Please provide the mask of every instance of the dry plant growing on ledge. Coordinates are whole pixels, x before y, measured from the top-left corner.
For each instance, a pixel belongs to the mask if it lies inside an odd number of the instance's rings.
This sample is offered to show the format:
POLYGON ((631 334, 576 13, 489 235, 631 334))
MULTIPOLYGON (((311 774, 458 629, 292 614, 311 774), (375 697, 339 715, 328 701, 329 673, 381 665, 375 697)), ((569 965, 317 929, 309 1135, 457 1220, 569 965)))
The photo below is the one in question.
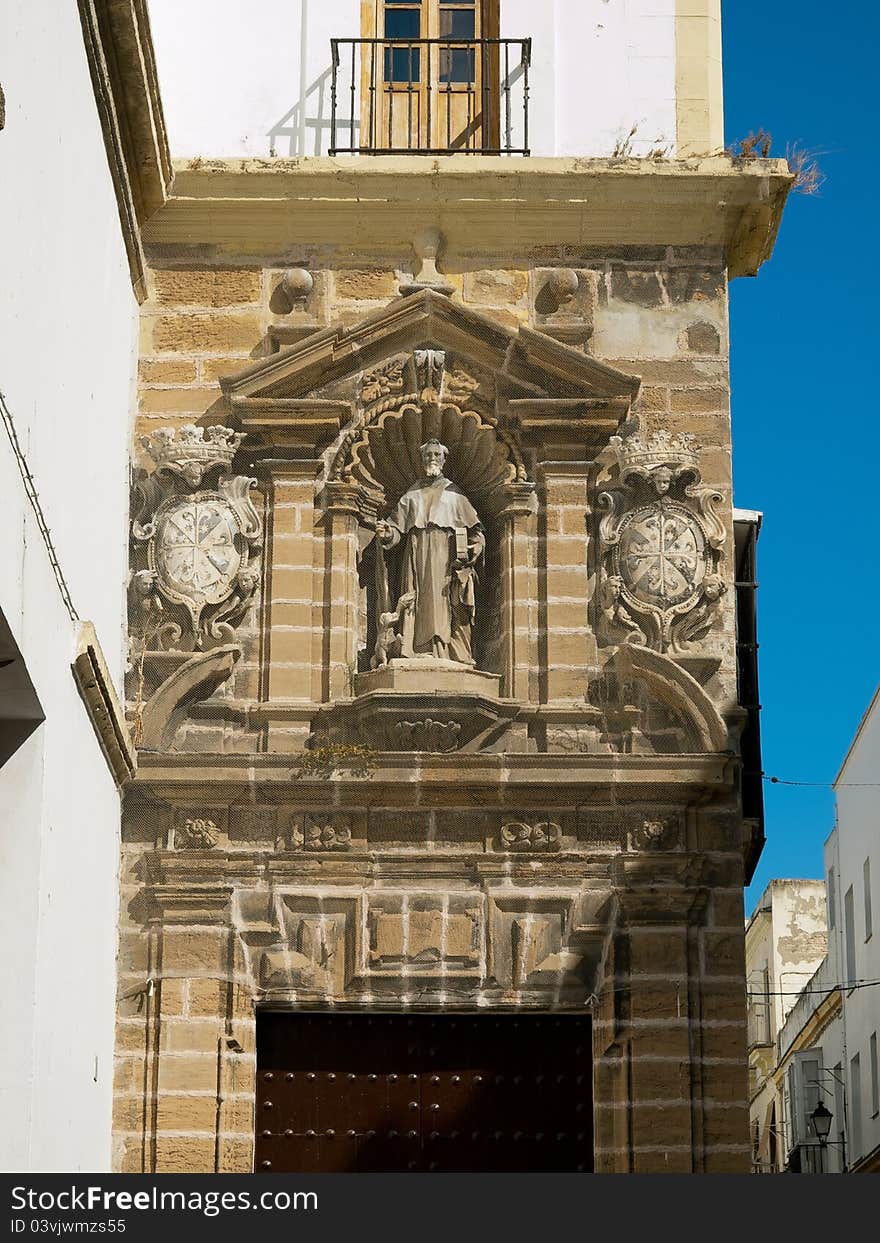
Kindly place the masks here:
MULTIPOLYGON (((785 157, 795 178, 793 190, 800 193, 811 195, 817 194, 824 183, 825 179, 818 162, 819 151, 813 151, 803 148, 797 141, 786 146, 785 157)), ((735 159, 770 158, 772 146, 772 134, 760 127, 756 133, 750 133, 747 138, 735 142, 726 148, 726 154, 735 159)))

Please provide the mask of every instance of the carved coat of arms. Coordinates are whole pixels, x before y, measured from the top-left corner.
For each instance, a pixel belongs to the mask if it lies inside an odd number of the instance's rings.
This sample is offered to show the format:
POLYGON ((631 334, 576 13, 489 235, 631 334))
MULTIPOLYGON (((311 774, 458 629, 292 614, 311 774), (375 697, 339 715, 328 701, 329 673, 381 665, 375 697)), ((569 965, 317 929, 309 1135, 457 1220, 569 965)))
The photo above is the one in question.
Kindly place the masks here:
POLYGON ((687 652, 694 640, 706 634, 715 621, 726 586, 718 572, 725 530, 715 507, 724 499, 715 489, 701 485, 694 437, 660 431, 645 439, 640 436, 613 437, 611 443, 617 459, 621 486, 600 493, 599 506, 606 511, 599 528, 604 572, 599 595, 608 628, 624 632, 628 641, 662 651, 687 652))
POLYGON ((161 429, 142 441, 156 463, 156 471, 137 480, 140 505, 132 526, 134 540, 144 551, 133 583, 144 613, 159 619, 153 629, 161 646, 189 646, 199 651, 231 638, 231 624, 243 615, 260 581, 257 560, 262 524, 249 495, 256 481, 245 476, 225 475, 242 437, 222 426, 205 429, 192 425, 179 430, 161 429), (213 489, 201 486, 217 476, 213 489))

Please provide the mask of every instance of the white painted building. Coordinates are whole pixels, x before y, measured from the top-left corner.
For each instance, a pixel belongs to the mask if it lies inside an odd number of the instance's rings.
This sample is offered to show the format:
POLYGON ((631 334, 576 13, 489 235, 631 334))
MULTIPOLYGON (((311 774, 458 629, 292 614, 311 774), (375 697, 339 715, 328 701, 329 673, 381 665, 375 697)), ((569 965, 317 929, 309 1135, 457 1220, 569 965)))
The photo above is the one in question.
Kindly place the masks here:
POLYGON ((0 45, 6 123, 0 131, 0 390, 5 398, 0 436, 0 491, 5 512, 0 577, 0 985, 4 1001, 0 1040, 0 1168, 6 1171, 69 1171, 109 1169, 119 845, 119 800, 115 777, 126 764, 125 728, 113 742, 113 690, 121 692, 127 559, 128 459, 136 337, 137 304, 77 7, 8 0, 0 8, 0 45), (48 540, 40 530, 37 509, 44 518, 48 540))
POLYGON ((445 94, 466 94, 466 80, 473 82, 471 109, 461 97, 456 103, 463 128, 481 112, 484 96, 496 113, 501 148, 528 149, 533 156, 683 155, 716 152, 723 146, 720 0, 542 0, 389 0, 260 0, 258 7, 244 0, 148 0, 172 155, 177 158, 322 156, 331 153, 334 67, 330 40, 339 40, 336 73, 336 150, 384 148, 403 149, 447 146, 445 94), (462 39, 488 37, 509 41, 492 50, 444 44, 441 35, 462 39), (397 120, 381 107, 391 79, 396 79, 397 120), (410 49, 389 50, 382 36, 415 40, 410 49), (526 68, 528 87, 528 136, 524 131, 526 68), (432 140, 425 137, 433 102, 432 140), (427 36, 437 40, 430 49, 417 41, 427 36), (404 113, 407 117, 410 144, 403 140, 404 113))
POLYGON ((842 987, 838 1064, 846 1083, 848 1123, 848 1165, 880 1171, 880 1070, 878 1048, 880 1037, 880 985, 871 982, 880 981, 880 910, 877 899, 880 880, 880 804, 877 787, 880 776, 880 686, 860 724, 835 782, 836 824, 825 846, 825 867, 829 898, 829 927, 842 987))
POLYGON ((783 1142, 783 1129, 774 1077, 780 1033, 800 993, 826 955, 827 940, 825 884, 820 880, 776 879, 767 886, 747 924, 746 939, 750 1113, 754 1167, 761 1172, 777 1165, 783 1142))
MULTIPOLYGON (((877 1172, 880 1168, 880 1067, 878 1061, 880 1023, 880 950, 875 930, 878 916, 875 879, 880 873, 880 819, 878 815, 877 783, 880 770, 880 687, 855 735, 835 783, 837 822, 824 847, 825 873, 824 889, 827 896, 828 951, 798 997, 782 996, 770 1006, 771 1022, 777 1021, 781 1005, 784 1022, 769 1029, 769 1038, 761 1047, 750 1039, 750 1062, 759 1068, 750 1112, 757 1146, 757 1166, 768 1172, 786 1169, 798 1172, 877 1172), (810 1118, 820 1101, 831 1114, 827 1144, 820 1144, 810 1118)), ((758 911, 750 923, 750 932, 762 915, 758 911)), ((754 999, 753 979, 750 975, 750 995, 754 999)), ((772 882, 772 886, 802 882, 772 882)))

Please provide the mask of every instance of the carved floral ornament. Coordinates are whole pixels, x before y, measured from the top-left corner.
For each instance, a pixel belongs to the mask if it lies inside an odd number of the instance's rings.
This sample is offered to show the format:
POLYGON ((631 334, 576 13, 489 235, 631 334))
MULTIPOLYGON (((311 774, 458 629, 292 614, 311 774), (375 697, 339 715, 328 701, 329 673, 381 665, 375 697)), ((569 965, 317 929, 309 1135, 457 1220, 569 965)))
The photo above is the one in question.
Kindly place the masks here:
POLYGON ((600 492, 597 504, 606 512, 599 527, 603 569, 600 600, 604 618, 612 632, 624 632, 627 642, 673 654, 688 653, 694 641, 706 635, 718 617, 726 586, 718 571, 726 532, 716 509, 724 498, 716 489, 702 485, 695 437, 684 434, 674 436, 662 429, 644 437, 638 433, 623 438, 615 435, 610 442, 619 471, 620 486, 600 492))
POLYGON ((448 447, 452 473, 481 511, 489 515, 502 510, 509 486, 527 481, 527 470, 516 442, 500 425, 492 409, 494 401, 473 369, 439 349, 418 349, 404 355, 398 355, 365 371, 361 379, 356 420, 340 445, 330 468, 330 480, 355 485, 364 507, 363 517, 368 520, 373 512, 392 506, 421 471, 420 447, 434 437, 448 447))
POLYGON ((204 818, 186 819, 177 831, 180 846, 186 849, 210 849, 216 846, 220 836, 217 826, 213 820, 204 818))
POLYGON ((203 650, 231 640, 234 623, 242 618, 259 585, 258 557, 263 525, 249 495, 257 480, 227 473, 243 437, 223 426, 203 428, 188 424, 179 430, 164 428, 142 438, 141 443, 157 465, 152 474, 142 472, 136 482, 137 505, 132 527, 139 565, 133 576, 134 591, 140 605, 142 626, 149 643, 159 647, 203 650))

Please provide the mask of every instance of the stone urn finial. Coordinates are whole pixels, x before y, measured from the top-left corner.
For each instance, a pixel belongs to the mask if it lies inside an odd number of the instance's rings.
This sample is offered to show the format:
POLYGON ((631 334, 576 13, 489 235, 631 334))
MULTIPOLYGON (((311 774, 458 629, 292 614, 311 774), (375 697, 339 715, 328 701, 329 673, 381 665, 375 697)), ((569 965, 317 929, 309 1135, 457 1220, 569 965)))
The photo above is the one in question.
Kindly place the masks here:
POLYGON ((419 264, 418 269, 411 282, 403 282, 400 287, 401 295, 407 295, 423 289, 430 289, 441 294, 450 295, 454 292, 454 287, 444 279, 437 266, 438 255, 443 246, 444 240, 442 233, 434 227, 428 227, 418 233, 411 243, 419 264))
POLYGON ((285 272, 280 281, 280 287, 289 304, 291 312, 297 305, 306 301, 314 288, 314 276, 305 268, 293 268, 285 272))

